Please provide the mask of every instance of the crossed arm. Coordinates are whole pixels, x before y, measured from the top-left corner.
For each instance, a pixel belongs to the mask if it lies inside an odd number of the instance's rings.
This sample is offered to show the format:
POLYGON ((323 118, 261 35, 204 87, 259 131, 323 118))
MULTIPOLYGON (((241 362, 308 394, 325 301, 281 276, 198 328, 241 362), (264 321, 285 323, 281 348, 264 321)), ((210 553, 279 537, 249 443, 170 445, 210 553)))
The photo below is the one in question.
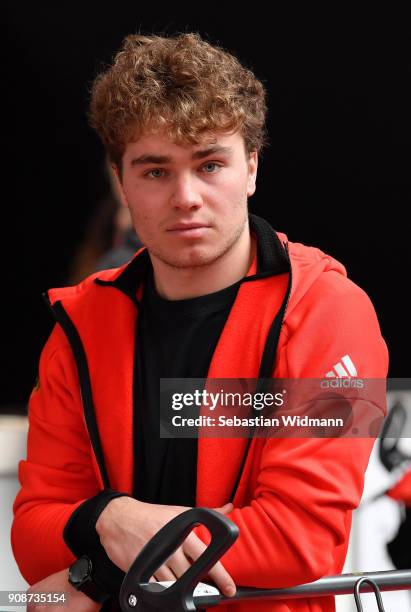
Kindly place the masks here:
MULTIPOLYGON (((117 567, 126 572, 143 546, 168 522, 187 508, 179 506, 148 504, 123 495, 110 501, 97 520, 96 529, 107 556, 117 567)), ((100 609, 101 605, 93 601, 84 594, 75 590, 68 582, 68 567, 32 585, 28 592, 66 592, 68 600, 65 609, 82 612, 92 612, 100 609)), ((175 580, 179 577, 190 567, 191 563, 201 555, 207 546, 192 532, 164 565, 159 568, 151 579, 160 581, 175 580)), ((235 583, 219 561, 210 571, 208 576, 227 597, 235 594, 235 583)), ((232 510, 232 504, 228 504, 215 510, 226 513, 232 510)), ((42 610, 42 605, 31 604, 27 610, 38 611, 42 610)), ((46 608, 50 612, 50 605, 46 608)))

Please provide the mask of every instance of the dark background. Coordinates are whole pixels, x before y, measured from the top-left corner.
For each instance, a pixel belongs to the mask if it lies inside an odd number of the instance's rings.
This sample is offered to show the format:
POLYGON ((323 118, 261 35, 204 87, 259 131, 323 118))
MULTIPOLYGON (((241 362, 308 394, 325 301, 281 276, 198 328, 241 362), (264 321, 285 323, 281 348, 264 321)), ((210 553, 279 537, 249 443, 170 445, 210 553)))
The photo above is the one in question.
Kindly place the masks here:
POLYGON ((88 86, 104 62, 109 62, 127 33, 194 31, 234 53, 266 83, 269 96, 269 131, 271 144, 260 165, 257 193, 251 200, 251 208, 294 240, 317 246, 343 262, 351 278, 368 292, 375 306, 391 354, 390 376, 410 377, 410 342, 408 296, 410 253, 409 241, 411 64, 408 22, 402 14, 357 15, 314 13, 282 15, 277 9, 268 17, 266 5, 248 4, 242 9, 207 2, 188 6, 153 3, 152 8, 141 8, 138 3, 9 3, 2 10, 7 24, 2 66, 4 111, 2 118, 3 152, 7 165, 3 180, 3 218, 2 245, 3 295, 0 412, 25 403, 35 378, 40 350, 53 324, 40 296, 47 288, 67 284, 71 263, 107 186, 103 171, 103 149, 87 122, 88 86))

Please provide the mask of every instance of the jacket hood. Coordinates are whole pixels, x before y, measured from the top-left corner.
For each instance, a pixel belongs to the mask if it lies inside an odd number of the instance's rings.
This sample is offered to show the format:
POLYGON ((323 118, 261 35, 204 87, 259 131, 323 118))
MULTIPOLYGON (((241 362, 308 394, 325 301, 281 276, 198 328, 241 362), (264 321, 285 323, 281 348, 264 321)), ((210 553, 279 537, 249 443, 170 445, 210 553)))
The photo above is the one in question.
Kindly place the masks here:
POLYGON ((295 307, 299 304, 306 294, 322 274, 332 272, 347 278, 347 271, 343 264, 318 248, 309 246, 296 242, 290 242, 285 234, 281 233, 276 233, 282 244, 287 245, 292 271, 292 285, 287 314, 290 314, 295 307))

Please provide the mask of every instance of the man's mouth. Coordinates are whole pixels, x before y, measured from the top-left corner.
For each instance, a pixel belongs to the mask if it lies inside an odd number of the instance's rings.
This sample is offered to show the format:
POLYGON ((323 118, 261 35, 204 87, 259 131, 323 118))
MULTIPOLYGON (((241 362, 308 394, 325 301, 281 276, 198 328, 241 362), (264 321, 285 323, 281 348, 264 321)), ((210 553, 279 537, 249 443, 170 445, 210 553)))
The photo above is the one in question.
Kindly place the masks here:
POLYGON ((171 226, 166 230, 180 237, 193 238, 199 238, 205 235, 210 228, 210 226, 204 223, 179 223, 171 226))
POLYGON ((172 226, 168 228, 168 231, 184 231, 199 228, 209 227, 207 224, 203 223, 197 223, 191 222, 193 223, 179 223, 172 226))

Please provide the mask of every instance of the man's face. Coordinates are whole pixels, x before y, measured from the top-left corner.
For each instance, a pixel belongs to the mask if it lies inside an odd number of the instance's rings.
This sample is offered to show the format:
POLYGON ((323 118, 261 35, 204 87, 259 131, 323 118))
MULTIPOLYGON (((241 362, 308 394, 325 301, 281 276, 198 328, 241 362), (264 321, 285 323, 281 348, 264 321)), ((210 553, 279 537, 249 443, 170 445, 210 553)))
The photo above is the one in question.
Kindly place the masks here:
POLYGON ((257 167, 257 153, 246 155, 243 138, 238 132, 230 135, 218 135, 215 142, 210 142, 212 135, 204 138, 199 145, 177 145, 161 133, 146 135, 127 145, 123 158, 122 186, 135 228, 141 241, 148 249, 154 265, 156 258, 169 266, 180 268, 189 268, 211 264, 232 249, 247 230, 247 198, 254 193, 257 167))

